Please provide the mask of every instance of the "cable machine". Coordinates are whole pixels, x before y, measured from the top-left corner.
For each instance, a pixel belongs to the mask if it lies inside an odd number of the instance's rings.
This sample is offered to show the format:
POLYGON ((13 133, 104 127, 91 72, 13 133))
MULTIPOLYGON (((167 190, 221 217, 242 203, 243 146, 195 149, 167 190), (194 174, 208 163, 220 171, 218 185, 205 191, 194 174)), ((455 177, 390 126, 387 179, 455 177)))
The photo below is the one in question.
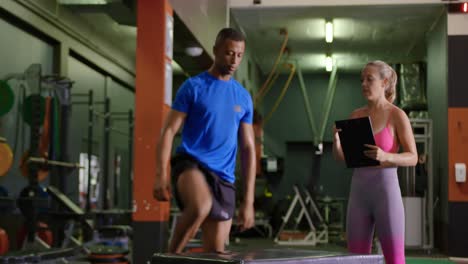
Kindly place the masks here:
POLYGON ((405 236, 405 246, 408 248, 421 248, 427 250, 433 249, 434 245, 434 214, 433 210, 434 206, 433 187, 433 155, 432 142, 433 138, 432 129, 432 119, 410 119, 418 151, 418 162, 416 166, 412 167, 400 167, 400 184, 402 185, 403 201, 405 208, 405 223, 406 227, 405 236))
MULTIPOLYGON (((90 89, 89 92, 82 94, 73 94, 73 96, 82 97, 87 97, 87 101, 74 102, 73 104, 86 104, 88 107, 88 120, 87 143, 87 157, 88 161, 87 170, 87 187, 85 208, 86 212, 90 212, 92 203, 91 198, 92 188, 91 190, 92 168, 92 159, 94 134, 93 129, 96 118, 101 118, 104 122, 103 133, 103 158, 101 163, 103 172, 102 183, 102 188, 104 195, 102 199, 102 210, 108 210, 112 207, 111 203, 117 204, 118 200, 117 194, 118 190, 117 177, 114 173, 114 187, 110 188, 110 171, 109 167, 110 155, 110 147, 111 133, 113 132, 128 137, 128 153, 129 169, 130 175, 132 170, 133 151, 133 123, 134 117, 132 108, 126 112, 110 112, 111 106, 110 98, 106 97, 103 101, 94 101, 94 92, 90 89), (128 131, 122 131, 111 126, 113 121, 115 122, 126 121, 128 124, 128 131), (95 110, 96 105, 104 105, 104 111, 100 112, 95 110)), ((129 194, 133 191, 130 183, 127 189, 129 194)))

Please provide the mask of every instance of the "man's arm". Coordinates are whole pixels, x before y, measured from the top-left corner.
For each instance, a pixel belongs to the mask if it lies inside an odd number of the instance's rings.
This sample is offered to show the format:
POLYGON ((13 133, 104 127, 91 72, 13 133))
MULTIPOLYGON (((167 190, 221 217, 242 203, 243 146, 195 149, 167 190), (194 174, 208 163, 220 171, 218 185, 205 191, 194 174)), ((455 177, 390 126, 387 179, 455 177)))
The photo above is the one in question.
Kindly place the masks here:
POLYGON ((186 115, 185 113, 174 110, 171 110, 169 113, 162 131, 160 139, 157 146, 156 161, 156 177, 153 191, 153 195, 157 200, 162 201, 168 201, 170 198, 170 182, 169 178, 167 174, 169 161, 172 149, 172 146, 174 137, 184 122, 186 115))
POLYGON ((244 179, 244 198, 242 202, 241 207, 239 211, 239 223, 241 226, 241 231, 250 228, 254 225, 254 206, 253 208, 254 201, 256 164, 255 157, 255 149, 254 134, 252 125, 245 123, 241 123, 240 128, 240 146, 241 155, 242 171, 244 179))

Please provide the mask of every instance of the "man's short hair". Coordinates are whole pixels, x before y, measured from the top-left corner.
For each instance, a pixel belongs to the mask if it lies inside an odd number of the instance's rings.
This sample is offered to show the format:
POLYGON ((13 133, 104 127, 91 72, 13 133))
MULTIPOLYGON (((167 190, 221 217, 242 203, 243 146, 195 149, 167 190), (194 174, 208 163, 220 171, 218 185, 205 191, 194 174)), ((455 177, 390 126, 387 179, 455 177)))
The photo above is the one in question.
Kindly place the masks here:
POLYGON ((217 47, 222 44, 226 40, 240 41, 244 41, 245 43, 245 36, 239 31, 235 29, 231 28, 222 28, 224 29, 220 30, 216 38, 215 45, 215 47, 217 47))

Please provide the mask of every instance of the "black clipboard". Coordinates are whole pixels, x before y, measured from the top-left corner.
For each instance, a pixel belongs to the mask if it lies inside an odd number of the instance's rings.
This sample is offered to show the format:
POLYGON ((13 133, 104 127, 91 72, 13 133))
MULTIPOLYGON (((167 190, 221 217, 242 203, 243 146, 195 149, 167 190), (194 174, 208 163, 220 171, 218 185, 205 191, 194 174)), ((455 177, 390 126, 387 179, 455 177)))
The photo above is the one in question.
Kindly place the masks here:
POLYGON ((348 168, 354 168, 374 166, 379 166, 380 162, 364 155, 364 151, 368 149, 363 144, 375 145, 372 126, 370 121, 370 117, 363 117, 361 118, 350 119, 335 121, 336 128, 341 129, 339 133, 340 140, 346 164, 348 168))

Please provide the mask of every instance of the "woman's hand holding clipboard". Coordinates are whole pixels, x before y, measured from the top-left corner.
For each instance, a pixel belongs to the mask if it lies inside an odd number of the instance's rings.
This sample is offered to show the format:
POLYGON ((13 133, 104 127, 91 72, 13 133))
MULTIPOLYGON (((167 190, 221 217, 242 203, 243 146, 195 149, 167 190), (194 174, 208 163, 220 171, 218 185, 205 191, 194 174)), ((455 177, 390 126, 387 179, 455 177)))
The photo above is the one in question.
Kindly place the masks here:
POLYGON ((375 141, 373 136, 373 132, 370 120, 370 117, 358 118, 335 121, 335 126, 334 131, 336 131, 339 137, 339 142, 342 148, 344 155, 346 164, 348 168, 353 168, 375 166, 379 166, 381 161, 372 158, 372 156, 376 157, 379 153, 382 157, 382 152, 380 149, 376 150, 375 141))

